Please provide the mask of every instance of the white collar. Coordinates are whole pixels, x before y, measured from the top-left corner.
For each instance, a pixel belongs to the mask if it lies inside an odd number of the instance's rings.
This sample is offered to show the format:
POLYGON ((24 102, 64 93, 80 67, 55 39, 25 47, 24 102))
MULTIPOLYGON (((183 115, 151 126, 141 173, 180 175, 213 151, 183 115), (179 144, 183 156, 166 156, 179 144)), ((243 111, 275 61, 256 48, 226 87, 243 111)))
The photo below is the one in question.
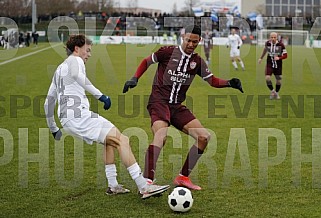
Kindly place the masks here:
POLYGON ((194 52, 189 55, 184 52, 180 44, 179 48, 181 52, 182 53, 189 58, 191 58, 191 57, 194 52))
POLYGON ((271 45, 276 45, 279 41, 278 40, 274 43, 273 44, 271 39, 270 41, 271 45))

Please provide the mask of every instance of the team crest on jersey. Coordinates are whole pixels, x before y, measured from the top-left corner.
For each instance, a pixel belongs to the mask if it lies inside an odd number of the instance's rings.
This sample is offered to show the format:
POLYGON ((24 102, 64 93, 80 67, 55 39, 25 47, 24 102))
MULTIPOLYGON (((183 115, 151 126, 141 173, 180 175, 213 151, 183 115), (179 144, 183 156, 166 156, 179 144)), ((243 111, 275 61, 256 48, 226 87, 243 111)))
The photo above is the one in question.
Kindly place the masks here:
POLYGON ((190 68, 193 69, 196 67, 196 61, 195 63, 194 61, 190 63, 190 68))

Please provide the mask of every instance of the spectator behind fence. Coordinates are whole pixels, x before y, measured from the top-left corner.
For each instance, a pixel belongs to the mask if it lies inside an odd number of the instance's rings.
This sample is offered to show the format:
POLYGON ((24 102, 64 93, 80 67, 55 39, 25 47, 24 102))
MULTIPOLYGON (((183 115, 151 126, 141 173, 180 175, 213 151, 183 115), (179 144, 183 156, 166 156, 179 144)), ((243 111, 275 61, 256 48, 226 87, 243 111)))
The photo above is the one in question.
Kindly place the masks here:
POLYGON ((39 35, 36 31, 32 33, 33 43, 33 44, 37 46, 38 45, 38 41, 39 35))

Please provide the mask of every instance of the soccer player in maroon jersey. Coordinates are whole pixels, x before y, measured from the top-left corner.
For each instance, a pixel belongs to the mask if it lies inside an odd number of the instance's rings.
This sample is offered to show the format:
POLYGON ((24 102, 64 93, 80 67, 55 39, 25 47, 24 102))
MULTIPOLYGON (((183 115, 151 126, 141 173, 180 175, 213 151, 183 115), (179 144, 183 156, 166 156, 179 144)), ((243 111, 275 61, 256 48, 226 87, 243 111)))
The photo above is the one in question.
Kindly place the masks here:
POLYGON ((179 175, 174 179, 174 184, 196 190, 202 189, 190 181, 189 176, 192 170, 203 153, 207 145, 210 138, 210 134, 188 108, 182 104, 186 97, 186 93, 196 75, 200 76, 203 80, 207 81, 210 85, 217 88, 230 87, 237 89, 243 92, 240 80, 236 78, 229 80, 225 80, 215 77, 210 71, 204 60, 194 51, 198 45, 201 39, 201 28, 198 26, 186 26, 182 45, 178 46, 165 46, 144 59, 140 64, 134 76, 124 84, 123 94, 127 92, 129 88, 134 88, 137 84, 138 80, 148 68, 151 64, 158 63, 158 67, 155 75, 151 93, 147 108, 150 114, 151 120, 151 126, 154 137, 146 152, 145 159, 145 164, 144 177, 149 179, 149 183, 153 183, 156 167, 156 163, 161 150, 165 143, 169 124, 183 132, 190 135, 196 140, 189 152, 179 175))
POLYGON ((203 38, 204 51, 206 59, 206 64, 209 65, 210 59, 210 52, 213 47, 212 36, 212 34, 208 31, 210 30, 206 30, 205 33, 202 38, 203 38))
POLYGON ((280 87, 281 89, 282 71, 282 60, 287 58, 287 52, 285 47, 283 43, 277 40, 277 36, 278 37, 276 32, 272 32, 271 34, 270 32, 270 38, 265 44, 265 46, 261 56, 258 62, 260 65, 266 53, 268 53, 265 72, 265 77, 266 83, 271 92, 270 95, 270 99, 280 99, 279 93, 280 87), (271 76, 273 73, 276 79, 276 87, 274 90, 271 78, 271 76))

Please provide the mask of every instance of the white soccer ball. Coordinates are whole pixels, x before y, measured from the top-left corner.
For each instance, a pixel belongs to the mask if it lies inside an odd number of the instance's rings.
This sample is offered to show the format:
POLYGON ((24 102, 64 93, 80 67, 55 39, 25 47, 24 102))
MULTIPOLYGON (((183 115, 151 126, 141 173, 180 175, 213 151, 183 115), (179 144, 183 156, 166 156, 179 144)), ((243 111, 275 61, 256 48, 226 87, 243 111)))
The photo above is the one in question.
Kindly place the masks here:
POLYGON ((176 187, 168 196, 168 203, 171 209, 176 212, 186 212, 190 210, 193 204, 193 199, 191 191, 189 189, 182 187, 176 187))

